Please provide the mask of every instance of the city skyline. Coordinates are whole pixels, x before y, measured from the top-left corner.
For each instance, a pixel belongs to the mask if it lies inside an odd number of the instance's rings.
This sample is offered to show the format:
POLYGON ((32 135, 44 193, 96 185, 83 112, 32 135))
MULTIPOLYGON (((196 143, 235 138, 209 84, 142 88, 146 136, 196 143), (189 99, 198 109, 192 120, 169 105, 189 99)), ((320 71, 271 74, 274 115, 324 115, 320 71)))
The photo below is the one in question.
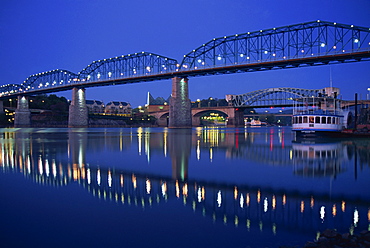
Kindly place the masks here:
MULTIPOLYGON (((227 5, 222 1, 165 1, 154 3, 148 1, 126 2, 112 0, 108 2, 99 0, 91 1, 49 1, 41 0, 36 2, 20 1, 4 1, 3 7, 0 11, 0 43, 2 43, 0 69, 0 85, 12 83, 21 84, 29 75, 56 69, 64 69, 77 73, 93 61, 143 51, 152 52, 182 61, 182 56, 213 38, 316 20, 321 20, 370 27, 370 18, 368 14, 370 2, 365 0, 354 0, 350 6, 347 1, 311 1, 309 6, 306 1, 263 1, 235 1, 227 5)), ((359 98, 365 99, 368 93, 370 70, 370 62, 362 62, 282 70, 189 78, 189 97, 193 101, 210 97, 222 99, 227 94, 240 94, 270 87, 292 87, 312 89, 319 89, 332 85, 340 88, 344 99, 352 99, 355 93, 359 93, 359 98)), ((126 85, 91 88, 86 89, 86 99, 92 100, 113 101, 127 101, 134 107, 145 104, 148 91, 154 96, 168 97, 171 93, 171 79, 146 83, 138 83, 126 85)), ((71 91, 56 94, 71 99, 71 91)))

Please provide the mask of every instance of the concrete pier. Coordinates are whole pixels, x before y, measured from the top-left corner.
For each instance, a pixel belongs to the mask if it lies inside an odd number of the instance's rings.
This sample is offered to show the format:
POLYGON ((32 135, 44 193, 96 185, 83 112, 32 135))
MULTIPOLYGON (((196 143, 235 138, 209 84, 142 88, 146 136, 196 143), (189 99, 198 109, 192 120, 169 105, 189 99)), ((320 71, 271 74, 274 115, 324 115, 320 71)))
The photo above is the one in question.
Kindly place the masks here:
POLYGON ((88 112, 86 104, 85 89, 73 88, 72 91, 72 101, 69 107, 69 117, 68 126, 71 127, 87 127, 88 125, 88 112))
POLYGON ((231 116, 230 114, 229 117, 228 121, 227 126, 234 127, 240 127, 244 126, 244 113, 243 109, 234 108, 232 112, 233 112, 231 116))
POLYGON ((191 104, 189 97, 188 90, 188 78, 183 78, 176 77, 172 79, 172 93, 170 101, 169 118, 169 128, 188 128, 192 127, 191 104))
POLYGON ((31 124, 31 111, 30 113, 28 99, 26 96, 18 96, 17 107, 15 111, 14 124, 15 127, 29 127, 31 124))

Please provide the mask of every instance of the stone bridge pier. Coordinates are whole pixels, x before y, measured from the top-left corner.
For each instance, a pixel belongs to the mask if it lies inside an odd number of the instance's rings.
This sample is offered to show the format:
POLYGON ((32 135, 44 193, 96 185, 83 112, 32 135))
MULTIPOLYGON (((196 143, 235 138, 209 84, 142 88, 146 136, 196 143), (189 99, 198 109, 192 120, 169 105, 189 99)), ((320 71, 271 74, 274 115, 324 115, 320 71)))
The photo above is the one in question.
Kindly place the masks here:
POLYGON ((192 127, 191 107, 191 103, 189 98, 188 89, 188 79, 184 78, 174 77, 172 80, 172 93, 170 101, 169 118, 169 128, 188 128, 192 127))
POLYGON ((15 111, 14 124, 15 127, 29 127, 31 124, 31 113, 29 109, 28 97, 24 96, 18 96, 17 101, 17 107, 15 111))
POLYGON ((71 103, 69 107, 69 114, 68 127, 87 127, 88 125, 88 112, 86 104, 85 89, 81 88, 73 88, 72 91, 72 99, 71 103))

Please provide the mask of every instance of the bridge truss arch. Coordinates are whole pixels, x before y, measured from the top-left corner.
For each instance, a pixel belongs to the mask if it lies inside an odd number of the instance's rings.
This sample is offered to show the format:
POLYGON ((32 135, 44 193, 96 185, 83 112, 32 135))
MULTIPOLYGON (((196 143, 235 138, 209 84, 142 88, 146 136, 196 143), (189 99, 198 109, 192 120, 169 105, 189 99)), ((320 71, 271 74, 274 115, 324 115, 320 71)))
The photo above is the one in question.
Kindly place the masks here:
POLYGON ((14 94, 18 94, 37 91, 41 90, 44 91, 50 90, 51 91, 58 91, 57 88, 63 87, 72 83, 78 81, 78 75, 74 73, 67 70, 58 69, 49 71, 36 74, 29 76, 23 83, 18 85, 14 84, 10 85, 6 85, 0 88, 0 97, 14 94))
POLYGON ((82 70, 79 74, 79 81, 95 81, 110 80, 134 77, 153 75, 163 74, 168 72, 175 71, 178 66, 177 60, 162 56, 157 54, 145 52, 140 52, 142 53, 129 54, 101 60, 95 61, 82 70))
POLYGON ((330 62, 353 62, 370 58, 370 28, 356 26, 323 21, 316 21, 293 25, 250 32, 215 38, 185 55, 180 65, 181 71, 192 70, 199 70, 207 68, 215 68, 214 72, 209 70, 208 74, 241 72, 250 71, 286 68, 307 65, 319 65, 326 64, 330 62), (357 55, 355 53, 365 51, 365 54, 357 55), (270 64, 263 65, 262 62, 274 62, 270 64), (222 70, 221 67, 231 67, 222 70))
POLYGON ((226 95, 226 100, 230 103, 235 107, 259 107, 282 106, 292 106, 295 99, 305 97, 317 97, 321 94, 325 93, 323 89, 306 89, 283 87, 277 88, 271 88, 263 89, 239 95, 226 95))

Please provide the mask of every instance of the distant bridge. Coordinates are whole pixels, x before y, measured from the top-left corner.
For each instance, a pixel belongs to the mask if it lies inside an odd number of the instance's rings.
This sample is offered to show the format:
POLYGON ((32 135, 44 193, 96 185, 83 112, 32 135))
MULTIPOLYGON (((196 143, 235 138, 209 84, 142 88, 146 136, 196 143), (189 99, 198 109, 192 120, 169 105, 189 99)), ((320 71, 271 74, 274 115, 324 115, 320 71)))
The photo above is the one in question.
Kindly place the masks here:
MULTIPOLYGON (((73 92, 72 104, 74 108, 70 113, 70 126, 84 126, 87 122, 86 106, 77 105, 84 101, 85 94, 81 90, 92 87, 134 83, 167 79, 173 79, 173 93, 177 92, 172 103, 173 114, 170 118, 170 126, 174 127, 187 126, 191 125, 191 120, 188 116, 190 111, 190 106, 180 104, 188 100, 187 77, 260 71, 322 65, 333 63, 341 63, 365 61, 369 61, 370 55, 370 28, 317 20, 310 22, 215 38, 186 54, 181 62, 171 58, 148 52, 143 52, 94 61, 78 73, 58 69, 29 76, 22 84, 8 84, 0 87, 0 100, 15 97, 23 97, 31 95, 69 90, 73 89, 80 90, 80 93, 73 92)), ((27 106, 23 103, 21 111, 27 120, 27 106)), ((28 125, 25 121, 19 119, 19 125, 28 125)))
POLYGON ((298 98, 307 97, 316 97, 320 94, 324 94, 325 90, 323 89, 306 89, 283 87, 277 88, 271 88, 263 89, 239 95, 227 95, 226 100, 234 106, 237 107, 284 107, 293 106, 294 100, 298 98))

